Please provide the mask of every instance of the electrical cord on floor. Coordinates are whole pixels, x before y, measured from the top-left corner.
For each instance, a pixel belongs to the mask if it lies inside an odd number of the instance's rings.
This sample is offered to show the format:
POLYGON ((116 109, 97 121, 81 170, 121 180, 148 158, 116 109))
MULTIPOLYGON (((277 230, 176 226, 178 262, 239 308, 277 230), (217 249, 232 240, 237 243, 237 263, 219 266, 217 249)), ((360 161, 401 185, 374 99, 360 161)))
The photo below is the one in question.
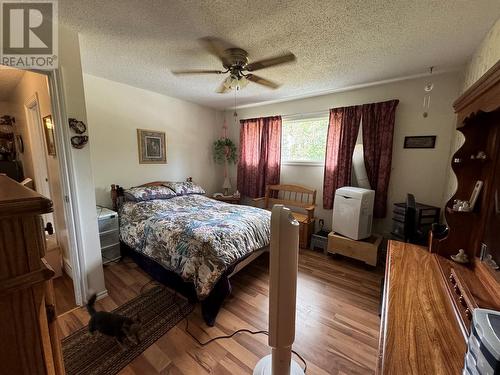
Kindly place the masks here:
POLYGON ((145 288, 149 285, 153 284, 154 285, 161 285, 160 283, 153 279, 150 280, 141 286, 140 290, 140 294, 142 294, 144 292, 144 288, 145 288))
MULTIPOLYGON (((219 336, 212 338, 205 342, 202 342, 195 336, 189 331, 189 322, 188 317, 190 313, 186 315, 185 314, 184 318, 186 322, 185 328, 185 332, 189 334, 200 346, 205 346, 215 341, 223 339, 229 339, 240 333, 248 333, 252 335, 263 334, 269 337, 269 332, 264 330, 257 331, 253 331, 248 329, 240 329, 228 335, 219 336)), ((307 369, 307 363, 303 357, 298 353, 292 349, 292 353, 296 355, 302 362, 304 366, 303 370, 305 375, 307 369)))

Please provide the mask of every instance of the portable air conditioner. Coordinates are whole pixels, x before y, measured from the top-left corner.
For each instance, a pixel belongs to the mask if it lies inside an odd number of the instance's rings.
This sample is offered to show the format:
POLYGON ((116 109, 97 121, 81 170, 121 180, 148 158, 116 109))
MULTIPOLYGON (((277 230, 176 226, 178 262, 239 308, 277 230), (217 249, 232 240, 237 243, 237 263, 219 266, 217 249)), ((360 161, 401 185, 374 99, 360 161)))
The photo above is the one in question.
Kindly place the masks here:
POLYGON ((269 345, 272 349, 272 353, 259 361, 254 370, 253 375, 303 375, 304 373, 298 363, 292 360, 292 346, 295 336, 296 293, 297 285, 298 260, 299 224, 293 217, 290 210, 282 205, 273 205, 271 217, 270 271, 269 314, 269 345))
POLYGON ((334 232, 355 240, 359 240, 371 237, 373 214, 373 209, 375 192, 372 190, 354 187, 343 187, 336 190, 333 211, 332 228, 334 232))

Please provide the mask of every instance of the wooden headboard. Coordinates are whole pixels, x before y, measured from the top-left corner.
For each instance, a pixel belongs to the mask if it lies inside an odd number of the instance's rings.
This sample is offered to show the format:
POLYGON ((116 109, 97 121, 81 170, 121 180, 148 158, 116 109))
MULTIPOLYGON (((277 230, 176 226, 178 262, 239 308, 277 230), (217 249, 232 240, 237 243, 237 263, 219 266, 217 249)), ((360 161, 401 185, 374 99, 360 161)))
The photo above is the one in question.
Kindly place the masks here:
MULTIPOLYGON (((111 192, 112 206, 114 211, 117 211, 121 202, 122 198, 124 195, 124 188, 119 185, 115 184, 111 184, 111 192)), ((159 186, 163 185, 163 184, 168 181, 152 181, 141 185, 137 185, 140 187, 153 186, 159 186)), ((192 182, 192 177, 189 177, 185 180, 188 182, 192 182)))

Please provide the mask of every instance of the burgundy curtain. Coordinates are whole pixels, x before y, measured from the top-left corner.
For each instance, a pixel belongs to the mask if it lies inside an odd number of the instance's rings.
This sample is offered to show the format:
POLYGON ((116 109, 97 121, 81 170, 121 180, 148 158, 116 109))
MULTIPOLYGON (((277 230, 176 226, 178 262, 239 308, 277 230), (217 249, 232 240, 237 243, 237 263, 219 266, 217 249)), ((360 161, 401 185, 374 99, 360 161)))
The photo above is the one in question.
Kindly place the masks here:
POLYGON ((241 194, 253 198, 264 196, 266 185, 279 183, 280 179, 281 153, 281 116, 270 117, 241 120, 240 137, 240 150, 237 175, 237 188, 241 194))
POLYGON ((335 108, 330 110, 330 116, 327 139, 324 174, 323 189, 323 207, 328 210, 333 208, 334 195, 337 188, 344 186, 349 186, 351 182, 352 157, 357 138, 361 116, 361 106, 350 106, 352 107, 335 108))
POLYGON ((395 113, 399 100, 392 100, 384 102, 367 104, 362 106, 362 127, 364 158, 367 175, 372 189, 375 190, 374 215, 375 218, 382 218, 386 216, 387 206, 387 195, 391 169, 393 137, 395 118, 395 113))

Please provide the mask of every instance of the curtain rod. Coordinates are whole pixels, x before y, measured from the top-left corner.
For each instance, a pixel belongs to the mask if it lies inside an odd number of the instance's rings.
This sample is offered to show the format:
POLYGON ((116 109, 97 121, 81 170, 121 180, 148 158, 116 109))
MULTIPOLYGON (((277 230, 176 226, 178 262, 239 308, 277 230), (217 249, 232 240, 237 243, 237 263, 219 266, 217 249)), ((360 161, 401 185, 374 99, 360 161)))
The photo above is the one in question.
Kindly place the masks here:
POLYGON ((290 114, 279 115, 279 114, 260 116, 251 116, 247 118, 241 118, 238 120, 245 120, 254 118, 259 117, 267 117, 280 116, 283 118, 291 117, 308 116, 317 116, 322 115, 329 114, 330 109, 326 109, 326 110, 317 111, 313 112, 305 112, 290 114))

